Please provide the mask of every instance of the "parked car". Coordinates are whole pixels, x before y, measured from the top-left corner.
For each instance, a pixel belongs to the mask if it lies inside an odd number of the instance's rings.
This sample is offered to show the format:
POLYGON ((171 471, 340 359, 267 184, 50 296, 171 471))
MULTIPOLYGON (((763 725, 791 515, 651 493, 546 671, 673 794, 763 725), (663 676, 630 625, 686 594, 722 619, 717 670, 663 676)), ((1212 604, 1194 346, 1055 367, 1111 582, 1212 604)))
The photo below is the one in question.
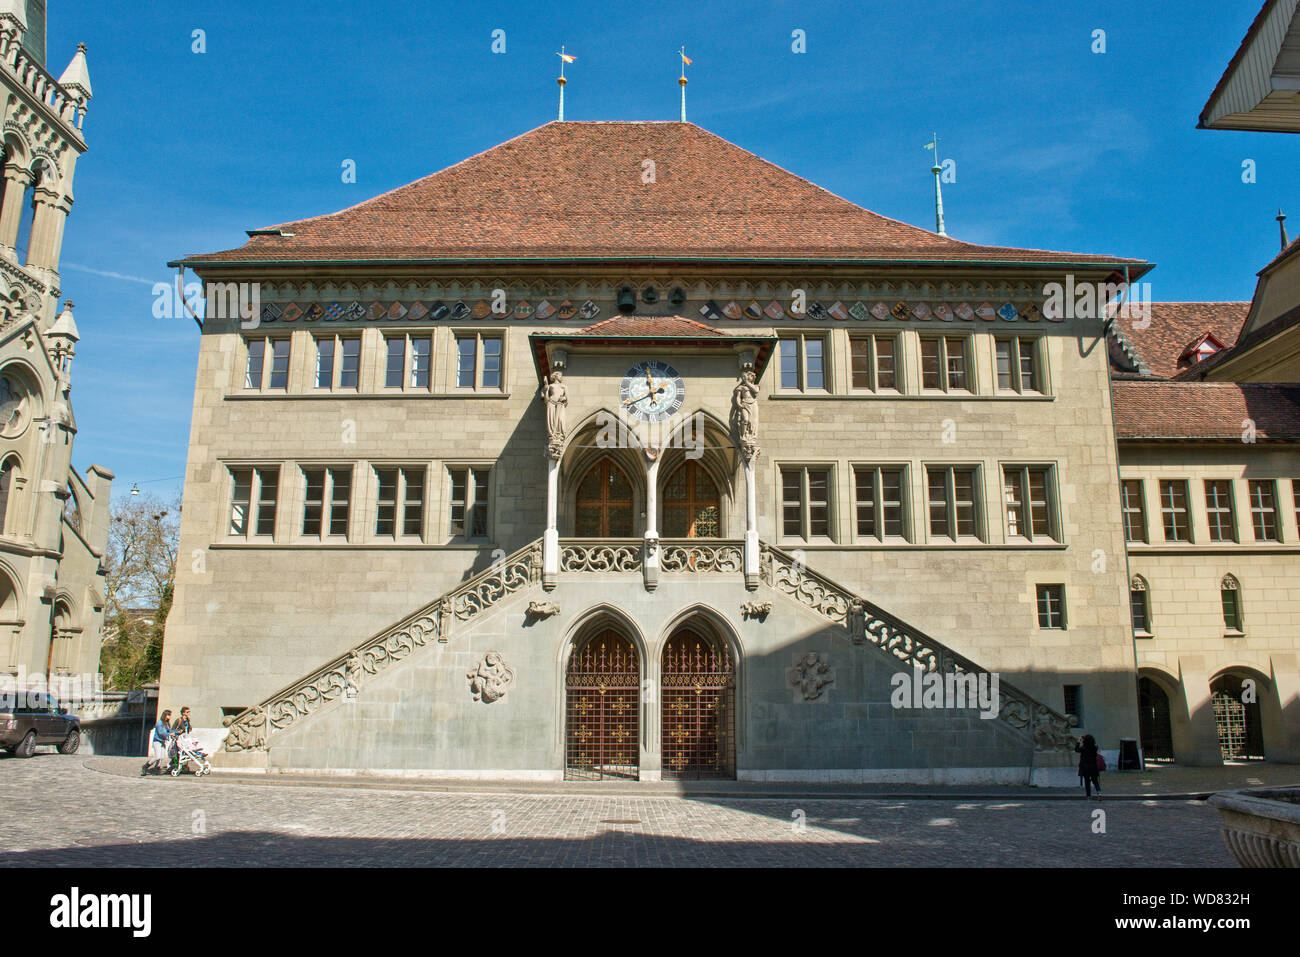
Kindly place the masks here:
POLYGON ((78 750, 80 743, 80 722, 78 717, 69 713, 46 694, 18 694, 15 704, 0 704, 0 748, 15 756, 24 758, 32 756, 37 745, 55 744, 62 754, 73 754, 78 750))

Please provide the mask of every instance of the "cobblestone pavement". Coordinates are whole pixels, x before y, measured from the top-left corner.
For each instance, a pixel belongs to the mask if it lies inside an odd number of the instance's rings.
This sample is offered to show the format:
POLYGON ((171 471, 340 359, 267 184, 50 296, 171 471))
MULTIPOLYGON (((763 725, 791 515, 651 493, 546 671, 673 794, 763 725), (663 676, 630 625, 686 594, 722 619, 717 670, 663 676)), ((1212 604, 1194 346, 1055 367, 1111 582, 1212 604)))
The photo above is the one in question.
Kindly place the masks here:
POLYGON ((0 758, 0 866, 245 866, 251 865, 404 866, 1046 866, 1234 866, 1219 834, 1219 813, 1197 801, 1088 801, 765 798, 568 794, 557 784, 548 793, 479 793, 242 784, 204 778, 142 778, 104 772, 102 758, 40 754, 29 760, 0 758), (1105 833, 1094 833, 1096 808, 1105 812, 1105 833))

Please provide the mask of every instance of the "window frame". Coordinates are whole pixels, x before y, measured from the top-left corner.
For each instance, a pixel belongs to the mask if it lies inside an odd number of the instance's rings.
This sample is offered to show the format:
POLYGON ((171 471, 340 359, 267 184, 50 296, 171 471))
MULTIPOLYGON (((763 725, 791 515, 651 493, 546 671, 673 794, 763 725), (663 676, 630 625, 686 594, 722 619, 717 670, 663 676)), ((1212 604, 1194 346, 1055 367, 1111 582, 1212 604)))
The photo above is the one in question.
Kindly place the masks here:
POLYGON ((449 542, 491 542, 493 538, 493 463, 471 461, 446 463, 444 470, 445 494, 441 521, 444 534, 449 542), (474 510, 483 508, 483 535, 472 535, 474 510), (461 500, 455 497, 455 484, 457 473, 465 473, 465 498, 461 500), (477 473, 484 473, 483 491, 487 501, 479 502, 478 493, 477 473), (454 511, 458 506, 463 509, 460 533, 455 531, 454 511))
POLYGON ((356 501, 355 466, 350 464, 312 463, 298 463, 303 484, 302 515, 298 527, 297 537, 305 541, 326 543, 351 541, 351 527, 356 501), (335 510, 340 503, 336 496, 339 485, 339 477, 347 475, 347 498, 343 500, 343 533, 333 532, 335 522, 335 510), (316 500, 309 499, 310 477, 311 472, 322 472, 321 498, 316 500), (308 508, 314 503, 321 510, 318 518, 319 532, 311 533, 306 530, 308 508))
POLYGON ((863 394, 902 394, 900 363, 900 336, 896 334, 868 332, 864 333, 850 333, 849 338, 849 387, 852 392, 863 394), (882 339, 891 345, 892 374, 894 382, 892 386, 880 386, 879 343, 882 339), (855 346, 859 343, 865 343, 867 348, 866 358, 867 362, 866 376, 868 385, 859 385, 856 379, 857 374, 854 365, 856 357, 855 346))
POLYGON ((1145 480, 1141 478, 1131 479, 1121 479, 1120 487, 1121 499, 1121 511, 1122 525, 1126 544, 1150 544, 1150 528, 1145 501, 1145 480), (1141 538, 1130 537, 1129 515, 1135 511, 1140 521, 1141 538), (1137 505, 1135 509, 1130 503, 1126 486, 1137 485, 1137 505))
POLYGON ((1040 631, 1068 631, 1068 620, 1065 583, 1036 583, 1035 591, 1036 622, 1040 631), (1059 624, 1052 624, 1054 612, 1051 606, 1053 593, 1056 589, 1058 606, 1054 615, 1059 618, 1059 624), (1044 609, 1044 598, 1047 598, 1047 605, 1044 609), (1047 624, 1044 624, 1044 617, 1046 613, 1047 624))
POLYGON ((1152 620, 1152 614, 1149 583, 1140 575, 1134 575, 1130 582, 1130 618, 1131 626, 1134 636, 1138 638, 1148 638, 1153 637, 1152 620), (1138 626, 1136 611, 1139 604, 1134 599, 1141 595, 1142 620, 1142 627, 1138 626))
POLYGON ((357 392, 360 388, 360 375, 362 356, 364 351, 363 338, 359 335, 348 335, 336 333, 312 333, 312 342, 316 349, 315 364, 312 375, 312 390, 318 392, 336 391, 357 392), (355 377, 356 385, 343 385, 345 352, 343 344, 355 342, 357 346, 355 377), (330 381, 328 385, 321 385, 320 380, 320 344, 325 341, 330 341, 332 351, 330 381))
POLYGON ((384 359, 382 389, 386 392, 432 392, 434 387, 433 365, 435 348, 433 331, 407 331, 387 332, 382 335, 384 346, 383 355, 384 359), (401 342, 402 348, 402 361, 398 376, 399 381, 397 385, 390 384, 390 374, 391 344, 401 342), (428 350, 424 357, 424 368, 420 370, 416 364, 417 355, 416 342, 427 344, 428 350), (414 381, 419 371, 423 371, 425 381, 423 386, 414 381))
POLYGON ((283 471, 281 463, 237 463, 225 463, 228 477, 225 540, 266 543, 275 541, 280 512, 283 471), (248 498, 238 500, 239 473, 249 472, 248 498), (235 530, 234 508, 242 501, 245 508, 243 532, 235 530), (263 533, 257 530, 263 525, 263 511, 269 501, 271 532, 263 533), (270 499, 265 499, 266 476, 274 474, 274 496, 270 499))
POLYGON ((1229 573, 1220 580, 1220 589, 1221 611, 1226 636, 1239 637, 1244 635, 1244 603, 1242 599, 1242 590, 1239 579, 1229 573), (1225 599, 1228 594, 1233 595, 1234 617, 1236 621, 1230 622, 1228 618, 1228 607, 1225 599))
POLYGON ((1208 539, 1209 543, 1239 543, 1239 535, 1235 503, 1235 482, 1231 479, 1202 479, 1206 515, 1208 539), (1211 495, 1213 489, 1216 493, 1214 502, 1219 502, 1216 486, 1227 485, 1225 504, 1212 504, 1211 495), (1222 537, 1222 521, 1216 518, 1226 513, 1228 537, 1222 537))
POLYGON ((865 543, 872 542, 882 544, 909 544, 913 542, 910 475, 909 463, 873 462, 855 462, 850 467, 853 494, 851 519, 853 531, 852 541, 865 543), (901 531, 896 535, 887 534, 884 512, 883 474, 887 472, 897 472, 899 476, 899 520, 901 531), (865 472, 871 475, 873 501, 871 505, 876 534, 868 534, 861 531, 861 515, 862 503, 859 493, 859 474, 865 472))
POLYGON ((993 362, 994 383, 995 393, 1001 394, 1034 395, 1046 395, 1044 370, 1042 336, 999 335, 994 337, 993 362), (1007 388, 1002 387, 998 365, 999 359, 999 349, 1000 345, 1008 345, 1011 349, 1009 356, 1010 362, 1011 386, 1007 388), (1023 362, 1026 356, 1023 345, 1029 343, 1029 358, 1032 365, 1031 372, 1037 387, 1025 389, 1023 385, 1023 362))
POLYGON ((983 470, 979 463, 922 463, 926 516, 927 543, 986 544, 988 538, 983 504, 983 470), (955 478, 958 471, 972 473, 971 498, 973 534, 958 534, 957 495, 955 478), (936 533, 934 529, 934 502, 931 495, 931 471, 944 470, 945 520, 949 534, 936 533))
POLYGON ((244 373, 243 392, 289 392, 293 357, 292 335, 241 336, 244 346, 244 373), (275 368, 276 363, 275 346, 281 343, 285 344, 284 365, 284 385, 275 387, 271 384, 277 374, 275 368), (254 385, 250 383, 252 371, 253 350, 252 346, 255 342, 261 344, 260 355, 258 362, 258 383, 254 385))
POLYGON ((373 507, 367 516, 369 538, 374 541, 401 543, 427 542, 429 504, 429 481, 430 467, 427 462, 398 461, 394 462, 372 462, 370 464, 370 477, 373 507), (380 497, 383 487, 381 472, 396 472, 393 500, 387 503, 393 508, 391 533, 380 531, 381 514, 380 510, 387 504, 380 497), (406 533, 408 512, 414 501, 420 508, 419 533, 406 533), (418 500, 411 500, 408 472, 421 472, 418 500))
POLYGON ((504 393, 506 380, 506 334, 505 330, 486 332, 479 330, 455 330, 453 334, 454 344, 452 369, 455 390, 462 393, 481 392, 504 393), (499 379, 499 385, 486 387, 483 383, 487 356, 484 347, 486 341, 496 341, 499 345, 499 352, 496 357, 498 364, 497 375, 499 379), (475 346, 474 355, 474 384, 469 386, 461 385, 461 345, 462 341, 473 341, 475 346))
MULTIPOLYGON (((1188 479, 1159 479, 1158 486, 1163 539, 1165 543, 1184 544, 1193 544, 1195 540, 1190 491, 1190 483, 1188 479), (1186 538, 1170 538, 1169 529, 1165 521, 1166 514, 1177 515, 1177 510, 1173 506, 1165 507, 1165 492, 1166 486, 1173 488, 1181 487, 1184 505, 1182 509, 1186 528, 1186 538)), ((1178 525, 1175 520, 1175 533, 1178 525)))
POLYGON ((834 463, 800 462, 796 463, 777 463, 777 519, 780 523, 779 530, 779 540, 786 542, 801 542, 805 544, 829 544, 837 542, 836 467, 834 463), (810 476, 813 472, 826 474, 826 535, 812 535, 812 509, 810 476), (786 532, 786 521, 785 472, 799 471, 800 497, 798 501, 799 509, 800 533, 796 535, 786 532))
POLYGON ((1062 543, 1055 465, 1035 463, 1028 464, 1012 463, 1001 463, 1003 517, 1005 534, 1007 543, 1033 542, 1056 544, 1062 543), (1042 503, 1046 513, 1046 530, 1041 533, 1034 530, 1034 501, 1032 497, 1031 473, 1043 472, 1044 499, 1042 503), (1013 534, 1011 530, 1011 507, 1007 498, 1008 472, 1014 472, 1017 486, 1018 503, 1021 511, 1021 531, 1013 534))
POLYGON ((778 392, 789 394, 830 394, 830 337, 824 333, 808 333, 800 331, 779 334, 776 350, 777 367, 776 372, 776 387, 778 392), (818 387, 808 386, 807 341, 817 341, 821 347, 821 369, 822 385, 818 387), (782 358, 782 345, 787 342, 795 343, 795 352, 797 385, 788 387, 783 381, 782 358))
POLYGON ((920 360, 920 376, 921 392, 929 395, 944 394, 973 395, 976 391, 974 387, 973 334, 957 334, 939 333, 918 335, 918 356, 920 360), (938 363, 939 387, 927 386, 925 380, 925 347, 927 342, 938 343, 938 363), (953 388, 950 381, 951 376, 949 342, 955 340, 961 342, 962 375, 965 386, 953 388))
POLYGON ((1255 542, 1277 544, 1283 542, 1281 516, 1278 504, 1277 483, 1275 479, 1247 479, 1247 494, 1251 517, 1252 530, 1255 542), (1256 490, 1267 490, 1269 497, 1269 505, 1256 504, 1256 490), (1271 525, 1272 535, 1262 534, 1262 521, 1265 515, 1271 516, 1271 525))

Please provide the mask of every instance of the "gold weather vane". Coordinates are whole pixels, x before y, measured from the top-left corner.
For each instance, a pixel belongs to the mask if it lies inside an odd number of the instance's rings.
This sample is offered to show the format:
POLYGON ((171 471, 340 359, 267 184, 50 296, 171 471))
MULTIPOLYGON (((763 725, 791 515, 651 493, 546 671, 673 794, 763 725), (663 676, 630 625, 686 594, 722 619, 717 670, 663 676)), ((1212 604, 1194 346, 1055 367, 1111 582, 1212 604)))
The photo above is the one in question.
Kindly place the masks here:
POLYGON ((577 57, 565 53, 565 46, 562 44, 561 51, 555 54, 561 58, 560 74, 557 80, 559 87, 559 102, 558 121, 562 122, 564 119, 564 88, 567 81, 564 75, 564 66, 575 61, 577 57))
POLYGON ((686 86, 688 81, 685 72, 686 67, 694 62, 684 54, 684 44, 679 50, 681 62, 681 75, 679 81, 681 92, 681 112, 680 116, 681 122, 686 123, 686 86))

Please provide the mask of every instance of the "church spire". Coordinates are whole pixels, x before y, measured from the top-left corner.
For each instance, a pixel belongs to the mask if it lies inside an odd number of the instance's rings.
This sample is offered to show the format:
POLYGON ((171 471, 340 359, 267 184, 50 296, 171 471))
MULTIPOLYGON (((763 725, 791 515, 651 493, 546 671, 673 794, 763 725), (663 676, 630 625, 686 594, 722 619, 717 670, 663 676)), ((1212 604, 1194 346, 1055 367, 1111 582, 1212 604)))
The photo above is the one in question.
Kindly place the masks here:
POLYGON ((693 61, 684 54, 684 45, 680 48, 679 53, 681 60, 681 75, 679 79, 679 84, 681 92, 681 104, 680 121, 684 123, 687 121, 686 112, 686 86, 688 82, 685 72, 686 66, 690 65, 693 61))
POLYGON ((1275 218, 1279 225, 1281 247, 1284 251, 1289 244, 1287 232, 1285 226, 1286 215, 1279 209, 1278 214, 1275 218))

